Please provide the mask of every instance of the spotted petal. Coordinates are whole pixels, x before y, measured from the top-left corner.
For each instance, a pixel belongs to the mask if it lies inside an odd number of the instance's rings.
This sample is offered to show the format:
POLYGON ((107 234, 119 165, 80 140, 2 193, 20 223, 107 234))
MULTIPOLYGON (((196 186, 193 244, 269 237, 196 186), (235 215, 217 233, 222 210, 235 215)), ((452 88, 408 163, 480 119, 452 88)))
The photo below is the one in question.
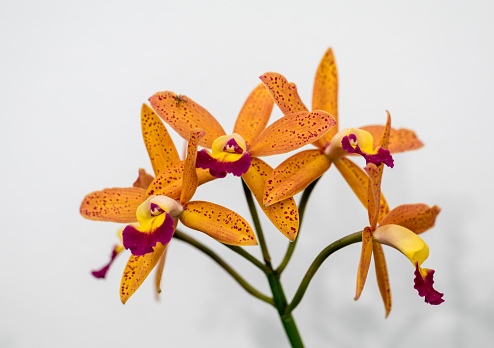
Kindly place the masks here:
POLYGON ((198 177, 196 169, 197 147, 200 140, 205 134, 204 130, 199 129, 195 129, 190 132, 190 136, 187 151, 187 155, 184 166, 183 182, 181 194, 180 199, 181 204, 184 204, 190 201, 194 194, 197 188, 198 184, 198 177))
POLYGON ((217 138, 226 134, 222 127, 208 111, 188 97, 183 96, 179 96, 172 92, 167 91, 163 92, 158 92, 149 99, 151 105, 158 115, 176 131, 185 140, 189 139, 190 131, 195 128, 203 129, 206 133, 199 143, 200 146, 211 148, 213 141, 217 138))
MULTIPOLYGON (((156 177, 147 190, 147 195, 163 195, 178 200, 180 197, 182 189, 182 178, 184 170, 184 162, 181 162, 173 166, 166 168, 161 174, 156 177)), ((198 184, 201 185, 215 179, 207 170, 197 168, 198 184)))
POLYGON ((180 158, 173 142, 163 123, 160 119, 148 105, 143 104, 141 111, 141 125, 144 142, 150 158, 155 175, 159 174, 166 168, 174 165, 180 162, 180 158))
POLYGON ((383 250, 381 245, 378 243, 373 243, 373 253, 376 273, 376 277, 377 281, 385 308, 385 318, 389 315, 391 308, 392 303, 388 272, 387 273, 387 268, 383 250))
POLYGON ((434 226, 436 218, 440 211, 440 208, 436 206, 430 207, 424 204, 408 204, 399 206, 390 211, 383 219, 380 224, 381 225, 394 224, 402 226, 412 231, 417 234, 423 233, 434 226))
POLYGON ((355 300, 358 300, 364 287, 366 280, 370 264, 373 248, 372 232, 369 227, 365 227, 362 233, 362 247, 361 256, 357 276, 357 280, 355 300))
POLYGON ((180 217, 180 221, 186 226, 192 229, 200 231, 223 243, 233 245, 256 245, 257 241, 250 225, 238 214, 228 209, 210 202, 194 201, 184 205, 184 210, 180 217))
POLYGON ((271 172, 266 181, 265 192, 263 204, 267 206, 276 203, 293 196, 305 189, 308 185, 319 177, 328 170, 331 164, 331 160, 326 156, 322 154, 320 150, 305 150, 297 153, 286 160, 271 172))
POLYGON ((259 84, 251 93, 242 108, 236 121, 233 133, 237 133, 241 135, 248 148, 261 132, 265 129, 270 117, 274 104, 273 100, 267 91, 263 84, 259 84))
POLYGON ((273 169, 265 162, 258 158, 253 158, 249 171, 245 174, 242 177, 266 215, 281 233, 283 233, 290 241, 294 241, 298 231, 299 225, 299 219, 298 210, 295 201, 291 196, 287 198, 269 206, 264 208, 262 200, 263 198, 266 179, 269 176, 273 169))
POLYGON ((310 112, 305 111, 288 115, 276 121, 263 131, 248 151, 254 157, 260 157, 286 153, 311 143, 318 139, 328 131, 335 124, 335 120, 328 112, 320 111, 310 112))
POLYGON ((160 259, 167 245, 163 245, 159 242, 155 247, 153 252, 142 256, 137 256, 131 255, 123 273, 120 289, 120 295, 121 301, 125 304, 130 297, 131 297, 144 281, 160 259))
MULTIPOLYGON (((414 150, 418 149, 424 146, 422 142, 418 138, 414 131, 407 129, 392 129, 391 130, 388 150, 392 153, 396 153, 414 150)), ((383 132, 384 126, 378 125, 368 126, 360 127, 360 129, 368 131, 375 139, 379 138, 383 132)))
POLYGON ((287 81, 287 80, 283 75, 272 72, 268 72, 259 77, 276 103, 284 115, 295 113, 308 110, 301 100, 298 94, 296 85, 287 81))
POLYGON ((330 144, 332 138, 338 131, 338 77, 336 64, 333 52, 330 47, 326 52, 319 65, 314 82, 312 105, 312 110, 323 110, 329 112, 336 120, 336 125, 328 131, 325 135, 312 144, 322 149, 326 147, 330 144))
POLYGON ((85 196, 80 208, 80 214, 86 219, 98 221, 107 221, 123 223, 129 223, 137 221, 136 216, 136 210, 147 198, 146 192, 143 188, 131 187, 129 188, 111 188, 93 192, 85 196))

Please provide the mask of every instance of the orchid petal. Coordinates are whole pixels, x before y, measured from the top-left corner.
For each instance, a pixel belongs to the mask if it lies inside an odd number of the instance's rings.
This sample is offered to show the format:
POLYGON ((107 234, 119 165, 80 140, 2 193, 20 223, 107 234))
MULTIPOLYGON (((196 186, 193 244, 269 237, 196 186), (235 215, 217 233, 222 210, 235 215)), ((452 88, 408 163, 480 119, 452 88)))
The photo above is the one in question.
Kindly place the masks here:
POLYGON ((98 221, 107 221, 123 223, 130 223, 136 221, 136 209, 147 199, 146 190, 139 188, 132 187, 128 188, 111 188, 93 192, 85 196, 80 208, 80 214, 86 219, 98 221))
POLYGON ((305 150, 297 153, 286 160, 271 172, 266 181, 263 205, 268 206, 293 196, 305 189, 308 185, 319 177, 328 170, 331 164, 331 160, 326 156, 322 154, 319 150, 305 150))
POLYGON ((236 121, 233 132, 241 135, 248 148, 261 132, 265 129, 270 117, 273 108, 274 102, 269 94, 263 84, 259 84, 251 93, 242 108, 236 121))
POLYGON ((308 110, 301 100, 298 94, 296 85, 293 83, 289 83, 283 75, 272 72, 268 72, 259 77, 276 103, 284 115, 295 113, 308 110))
POLYGON ((241 176, 253 194, 259 204, 266 215, 281 233, 283 233, 290 241, 294 241, 298 231, 299 225, 299 218, 297 206, 294 199, 290 197, 273 204, 268 207, 264 207, 262 200, 263 198, 266 179, 273 170, 267 163, 258 158, 253 158, 251 166, 248 172, 241 176))
POLYGON ((367 173, 369 178, 368 195, 368 213, 370 226, 372 230, 375 230, 378 222, 379 208, 380 199, 381 195, 381 177, 379 169, 375 164, 370 163, 364 168, 367 173))
POLYGON ((150 158, 155 175, 159 174, 166 168, 174 165, 180 162, 180 158, 173 142, 163 123, 160 119, 148 105, 143 104, 141 111, 141 125, 144 142, 150 158))
POLYGON ((95 270, 90 273, 96 278, 100 279, 104 279, 106 276, 107 272, 114 261, 116 257, 120 252, 124 250, 124 248, 120 245, 115 245, 112 250, 112 253, 110 257, 110 261, 104 266, 98 270, 95 270))
POLYGON ((155 284, 156 296, 156 300, 160 299, 159 298, 159 294, 161 293, 161 282, 165 264, 168 248, 165 248, 165 250, 160 258, 157 269, 156 270, 155 284))
POLYGON ((120 296, 122 303, 126 303, 127 301, 135 292, 140 286, 158 262, 167 246, 160 243, 158 243, 155 247, 153 252, 142 256, 137 256, 131 255, 123 273, 120 289, 120 296))
POLYGON ((305 111, 288 115, 278 120, 272 124, 261 133, 249 150, 251 156, 256 157, 267 156, 286 153, 311 143, 318 139, 330 129, 335 123, 334 119, 329 113, 319 110, 318 111, 310 112, 305 111))
POLYGON ((143 168, 139 169, 139 175, 137 179, 133 184, 133 187, 138 187, 143 189, 146 190, 154 179, 154 177, 146 172, 143 168))
POLYGON ((205 134, 204 130, 199 129, 195 129, 190 132, 190 138, 188 143, 187 152, 187 156, 184 165, 183 181, 181 194, 180 199, 181 204, 184 204, 190 201, 194 194, 198 186, 198 177, 196 169, 197 147, 200 140, 205 134))
POLYGON ((247 222, 238 214, 224 207, 208 202, 198 201, 194 201, 184 205, 184 211, 180 217, 180 220, 186 227, 203 232, 220 242, 232 245, 257 245, 257 241, 252 229, 247 222))
POLYGON ((385 259, 384 254, 382 247, 379 243, 373 243, 373 253, 376 273, 376 277, 385 308, 385 317, 388 317, 391 309, 391 304, 392 304, 390 287, 389 282, 389 278, 385 259))
MULTIPOLYGON (((159 175, 155 179, 148 188, 147 193, 149 195, 163 195, 178 200, 180 197, 182 189, 182 178, 184 170, 184 162, 181 162, 171 167, 167 168, 159 175)), ((212 180, 217 179, 209 174, 208 170, 201 169, 197 169, 198 180, 198 184, 201 185, 212 180)))
POLYGON ((333 52, 330 47, 326 52, 319 65, 316 75, 314 83, 312 105, 312 110, 323 110, 328 112, 336 119, 336 125, 332 128, 322 137, 312 144, 324 150, 330 143, 332 138, 338 131, 338 78, 337 69, 333 52))
POLYGON ((414 287, 418 292, 420 297, 425 297, 424 301, 432 305, 438 305, 445 301, 442 298, 444 294, 437 291, 433 288, 434 281, 433 278, 435 271, 430 269, 421 269, 416 263, 416 271, 414 272, 415 276, 414 283, 414 287))
MULTIPOLYGON (((368 186, 369 178, 362 169, 350 160, 346 158, 343 158, 334 162, 335 166, 340 172, 351 188, 363 205, 367 208, 368 186)), ((378 224, 382 219, 389 211, 389 207, 382 193, 379 207, 378 224)))
POLYGON ((199 143, 200 146, 211 148, 213 141, 217 138, 226 134, 222 127, 208 111, 188 97, 182 96, 178 96, 172 92, 166 91, 154 94, 149 100, 153 108, 160 117, 167 123, 183 138, 187 140, 192 129, 197 128, 203 129, 206 133, 199 143))
MULTIPOLYGON (((392 153, 396 153, 414 150, 418 149, 424 146, 422 142, 418 138, 414 131, 407 129, 393 129, 392 127, 390 134, 388 150, 392 153)), ((365 130, 370 133, 377 139, 383 132, 384 126, 377 125, 368 126, 360 127, 360 129, 365 130)))
POLYGON ((368 272, 370 264, 373 249, 372 232, 369 227, 365 227, 362 233, 362 248, 358 271, 356 291, 355 300, 358 300, 364 287, 368 272))
POLYGON ((417 261, 419 266, 428 258, 429 253, 429 249, 426 243, 418 236, 415 233, 408 229, 399 225, 389 224, 388 225, 380 226, 374 231, 373 236, 374 240, 382 244, 388 245, 398 250, 406 256, 414 265, 417 261))
POLYGON ((390 211, 383 219, 380 224, 381 225, 394 224, 402 226, 418 234, 422 233, 433 227, 437 216, 441 210, 438 206, 434 206, 431 208, 424 204, 408 204, 399 206, 390 211))

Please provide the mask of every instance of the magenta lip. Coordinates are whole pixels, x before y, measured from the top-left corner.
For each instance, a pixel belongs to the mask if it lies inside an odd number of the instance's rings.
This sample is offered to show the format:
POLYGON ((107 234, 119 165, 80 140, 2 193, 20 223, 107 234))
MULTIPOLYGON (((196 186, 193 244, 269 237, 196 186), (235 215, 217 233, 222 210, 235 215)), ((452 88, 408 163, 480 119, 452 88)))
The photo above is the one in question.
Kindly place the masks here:
POLYGON ((414 287, 418 292, 420 297, 425 297, 425 302, 434 305, 438 305, 445 301, 442 298, 444 294, 437 291, 433 288, 433 276, 435 272, 434 270, 428 270, 425 278, 423 278, 420 271, 417 262, 416 264, 416 269, 414 273, 415 275, 414 283, 415 283, 414 287))
POLYGON ((242 156, 238 160, 234 162, 223 162, 216 159, 211 156, 207 151, 203 149, 197 153, 196 168, 208 169, 211 175, 217 178, 224 178, 229 172, 236 176, 240 176, 248 171, 250 167, 251 163, 251 158, 249 152, 244 152, 242 156))
POLYGON ((345 150, 351 154, 356 153, 361 155, 366 159, 366 164, 373 163, 378 166, 383 163, 392 169, 394 166, 394 161, 389 151, 380 147, 377 154, 368 154, 362 151, 358 145, 354 148, 349 141, 357 141, 356 134, 350 134, 350 135, 343 137, 341 142, 343 150, 345 150))

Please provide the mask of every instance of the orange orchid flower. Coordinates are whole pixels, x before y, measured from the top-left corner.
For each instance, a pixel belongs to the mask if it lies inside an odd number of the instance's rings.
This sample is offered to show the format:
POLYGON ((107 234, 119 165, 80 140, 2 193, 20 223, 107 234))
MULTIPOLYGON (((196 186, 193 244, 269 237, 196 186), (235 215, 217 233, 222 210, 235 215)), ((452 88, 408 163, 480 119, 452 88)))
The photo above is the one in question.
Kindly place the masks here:
POLYGON ((182 190, 178 201, 174 199, 163 195, 149 196, 138 208, 136 213, 139 224, 127 225, 122 233, 124 247, 131 250, 132 254, 125 268, 121 283, 120 292, 121 299, 124 304, 140 286, 160 259, 173 235, 179 219, 186 227, 203 232, 222 243, 241 246, 256 245, 257 241, 251 227, 240 215, 226 208, 209 202, 197 201, 190 202, 198 186, 198 176, 196 170, 197 146, 200 139, 204 136, 205 132, 199 129, 193 129, 190 134, 187 155, 184 166, 182 190))
MULTIPOLYGON (((362 233, 362 249, 358 272, 355 300, 359 298, 365 283, 372 254, 374 258, 377 281, 385 307, 386 318, 389 314, 391 309, 391 297, 388 274, 383 250, 381 244, 392 246, 404 254, 415 265, 415 287, 421 296, 425 297, 425 302, 436 305, 443 302, 442 295, 433 288, 433 270, 419 268, 421 264, 427 259, 429 252, 428 246, 418 235, 434 226, 436 217, 441 210, 435 205, 431 208, 424 204, 401 205, 387 213, 383 212, 381 197, 381 182, 384 165, 377 166, 373 163, 368 163, 365 169, 369 176, 368 193, 368 213, 370 226, 365 228, 362 233)), ((387 149, 390 135, 390 117, 389 117, 379 144, 382 148, 387 149)))
MULTIPOLYGON (((330 168, 333 162, 364 206, 367 204, 367 176, 356 164, 346 157, 348 153, 342 146, 341 142, 344 137, 353 134, 357 139, 362 150, 370 156, 368 162, 381 163, 377 161, 379 149, 375 145, 373 139, 378 139, 383 130, 383 126, 370 126, 357 129, 351 128, 338 131, 338 110, 337 104, 338 86, 338 78, 335 60, 332 49, 328 49, 320 63, 315 78, 312 105, 313 110, 324 110, 333 115, 337 124, 312 144, 318 148, 314 150, 308 150, 297 153, 286 160, 272 171, 271 175, 267 178, 263 203, 268 206, 300 192, 330 168), (363 143, 367 144, 364 150, 363 143)), ((278 106, 285 115, 302 112, 308 110, 299 97, 296 86, 278 73, 268 72, 260 77, 278 106)), ((413 131, 405 129, 392 129, 389 144, 389 152, 394 153, 417 149, 423 146, 413 131)))
MULTIPOLYGON (((179 199, 182 185, 183 163, 180 159, 174 144, 163 123, 149 106, 143 104, 141 111, 141 125, 144 142, 148 152, 156 179, 160 181, 160 189, 154 194, 166 193, 170 198, 179 199)), ((146 191, 153 181, 155 177, 146 173, 144 169, 140 169, 138 178, 131 187, 123 188, 109 188, 91 193, 86 196, 81 204, 80 213, 84 218, 97 221, 108 221, 120 223, 130 223, 137 222, 136 213, 138 207, 152 194, 146 191)), ((124 250, 122 242, 121 231, 119 231, 120 243, 114 246, 109 262, 100 269, 91 273, 97 278, 105 278, 107 272, 117 255, 124 250)), ((206 170, 198 169, 199 185, 214 179, 206 170)), ((159 286, 161 278, 161 271, 156 274, 157 293, 161 292, 159 286)), ((163 270, 165 259, 163 255, 159 268, 163 270)))
MULTIPOLYGON (((273 100, 261 83, 251 93, 241 110, 234 127, 233 134, 227 135, 221 126, 207 110, 189 98, 168 91, 156 93, 149 100, 156 113, 180 135, 185 138, 192 128, 200 128, 205 130, 206 134, 198 144, 213 151, 203 149, 198 154, 197 166, 209 170, 210 174, 216 177, 224 177, 228 172, 242 177, 273 224, 287 237, 293 241, 298 231, 298 210, 292 197, 288 197, 267 208, 263 206, 262 199, 266 177, 272 172, 272 168, 258 157, 282 154, 297 149, 318 139, 332 127, 335 122, 332 116, 324 111, 316 111, 312 112, 304 111, 285 116, 266 128, 273 106, 273 100)), ((151 191, 158 184, 156 180, 150 188, 151 191)))

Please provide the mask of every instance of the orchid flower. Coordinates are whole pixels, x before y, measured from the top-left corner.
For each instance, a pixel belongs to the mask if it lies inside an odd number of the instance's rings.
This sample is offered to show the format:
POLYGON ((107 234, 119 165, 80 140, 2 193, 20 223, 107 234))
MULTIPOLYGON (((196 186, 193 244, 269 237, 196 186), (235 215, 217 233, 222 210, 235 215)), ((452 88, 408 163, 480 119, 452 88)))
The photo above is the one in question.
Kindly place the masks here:
MULTIPOLYGON (((323 111, 316 111, 312 112, 304 111, 283 117, 266 128, 273 106, 273 100, 261 83, 251 93, 241 110, 234 127, 233 134, 227 135, 215 118, 205 109, 191 99, 168 91, 156 93, 149 100, 156 113, 180 135, 185 138, 190 130, 194 128, 200 128, 205 130, 206 134, 198 144, 213 151, 203 149, 198 153, 197 166, 209 170, 211 175, 220 178, 229 173, 237 176, 241 175, 268 217, 279 230, 288 238, 293 241, 298 231, 298 210, 292 197, 288 197, 267 208, 263 206, 262 200, 266 178, 271 173, 272 168, 258 157, 282 154, 297 149, 318 139, 334 125, 335 121, 331 115, 323 111)), ((155 181, 152 186, 159 183, 155 181)))
POLYGON ((125 268, 121 283, 120 296, 123 303, 137 290, 160 259, 173 235, 179 219, 187 227, 200 231, 225 244, 246 246, 258 244, 250 225, 238 214, 226 208, 209 202, 197 201, 190 201, 198 186, 198 176, 196 170, 197 146, 199 141, 206 134, 203 130, 195 129, 190 132, 187 155, 184 165, 182 190, 178 201, 170 197, 162 195, 153 195, 147 198, 138 208, 136 213, 139 224, 126 226, 122 233, 123 243, 126 249, 130 249, 132 254, 125 268))
MULTIPOLYGON (((380 150, 375 147, 373 138, 379 137, 383 130, 383 126, 370 126, 357 129, 351 128, 338 131, 338 109, 337 105, 338 83, 337 68, 332 50, 328 49, 319 65, 315 78, 312 105, 313 110, 325 110, 335 117, 337 124, 312 144, 316 146, 317 150, 307 150, 297 153, 286 160, 272 171, 271 175, 267 178, 263 204, 268 206, 300 192, 330 168, 333 162, 364 206, 367 206, 367 176, 356 164, 346 157, 349 153, 342 146, 341 141, 346 136, 356 137, 361 149, 372 155, 369 162, 380 163, 378 154, 380 150), (367 144, 364 150, 362 147, 363 142, 367 144)), ((285 77, 277 73, 269 72, 260 77, 281 111, 286 115, 303 112, 308 110, 300 98, 294 83, 289 83, 285 77)), ((413 131, 405 129, 392 129, 389 144, 389 152, 394 153, 417 149, 423 146, 413 131)))
MULTIPOLYGON (((160 186, 156 193, 165 193, 173 198, 178 199, 180 195, 182 182, 183 164, 172 140, 161 120, 148 105, 143 104, 141 111, 141 125, 144 142, 147 149, 156 178, 160 182, 160 186)), ((108 221, 120 223, 130 223, 137 222, 136 212, 138 208, 152 193, 145 192, 154 180, 153 176, 140 169, 138 178, 131 187, 121 188, 110 188, 88 194, 81 203, 80 212, 82 216, 90 220, 101 221, 108 221)), ((110 262, 98 270, 91 272, 97 278, 104 278, 113 261, 124 249, 121 234, 119 230, 120 242, 113 247, 110 262)), ((215 179, 208 172, 202 169, 197 169, 200 184, 215 179)), ((159 286, 161 278, 161 271, 156 274, 157 293, 161 292, 159 286)), ((163 269, 165 260, 163 255, 159 269, 163 269)))
MULTIPOLYGON (((371 256, 374 255, 376 274, 378 284, 385 307, 386 318, 391 310, 391 295, 385 258, 381 244, 392 246, 401 252, 411 261, 415 268, 415 286, 420 296, 425 297, 425 302, 435 305, 443 303, 442 294, 433 289, 433 270, 420 267, 430 254, 427 244, 417 235, 433 227, 440 210, 437 206, 431 208, 424 204, 401 205, 383 215, 381 200, 381 182, 384 165, 377 166, 373 163, 368 163, 365 169, 369 176, 368 193, 368 213, 370 226, 365 228, 362 233, 362 249, 358 272, 355 300, 359 298, 365 283, 370 263, 371 256), (378 222, 381 215, 380 225, 378 222)), ((390 132, 390 116, 388 120, 379 145, 384 149, 388 147, 390 132)))

